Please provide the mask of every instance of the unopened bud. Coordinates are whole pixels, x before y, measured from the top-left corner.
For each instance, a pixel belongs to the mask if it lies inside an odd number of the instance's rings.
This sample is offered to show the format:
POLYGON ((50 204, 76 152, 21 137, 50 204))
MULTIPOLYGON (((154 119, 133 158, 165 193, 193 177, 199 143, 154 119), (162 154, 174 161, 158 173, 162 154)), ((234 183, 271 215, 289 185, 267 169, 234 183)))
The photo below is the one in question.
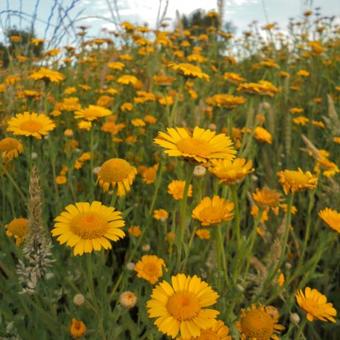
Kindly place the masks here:
POLYGON ((85 300, 84 296, 80 293, 76 294, 73 298, 73 303, 78 306, 80 306, 84 304, 85 300))

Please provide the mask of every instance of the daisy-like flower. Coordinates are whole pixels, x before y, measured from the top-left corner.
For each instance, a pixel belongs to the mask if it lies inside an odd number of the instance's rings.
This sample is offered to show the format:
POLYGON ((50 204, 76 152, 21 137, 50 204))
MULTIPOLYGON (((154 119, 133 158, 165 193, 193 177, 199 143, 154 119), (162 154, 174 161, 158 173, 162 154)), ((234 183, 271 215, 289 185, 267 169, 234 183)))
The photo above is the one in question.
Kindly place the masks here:
POLYGON ((177 64, 171 63, 173 64, 169 64, 169 66, 172 70, 176 71, 181 74, 188 77, 204 79, 204 80, 209 81, 209 75, 203 72, 200 67, 189 63, 183 63, 177 64))
POLYGON ((118 78, 117 82, 124 85, 133 85, 133 86, 137 84, 138 83, 138 79, 135 76, 131 75, 122 75, 122 76, 118 78))
POLYGON ((226 159, 230 160, 234 158, 236 152, 229 137, 224 134, 216 134, 215 132, 208 129, 207 130, 197 127, 195 127, 191 135, 185 128, 168 128, 167 133, 159 132, 158 137, 154 139, 154 142, 166 149, 165 153, 172 157, 182 157, 192 159, 198 162, 204 163, 211 159, 226 159))
POLYGON ((31 79, 36 80, 40 80, 49 81, 57 83, 65 79, 64 75, 61 73, 57 71, 51 70, 47 68, 43 68, 43 67, 37 71, 32 73, 29 77, 31 79))
POLYGON ((325 208, 319 212, 319 217, 331 228, 339 233, 340 233, 340 213, 335 210, 329 208, 325 208))
POLYGON ((153 217, 157 220, 159 220, 163 222, 168 218, 169 214, 165 209, 155 209, 153 213, 153 217))
POLYGON ((101 106, 95 105, 89 105, 87 108, 76 111, 75 112, 75 118, 78 119, 83 119, 87 121, 93 121, 99 118, 109 116, 113 113, 111 111, 101 106))
POLYGON ((267 187, 265 187, 261 189, 257 188, 255 192, 256 193, 251 194, 253 199, 259 207, 264 208, 277 208, 280 203, 281 198, 281 194, 278 192, 267 187))
POLYGON ((125 223, 120 212, 109 206, 105 206, 101 202, 93 201, 92 203, 84 202, 79 202, 66 206, 65 210, 60 215, 55 218, 56 223, 51 233, 56 238, 60 244, 66 244, 73 249, 73 255, 81 255, 103 249, 111 249, 112 245, 109 241, 116 241, 126 236, 122 229, 125 223))
POLYGON ((19 154, 23 152, 23 146, 21 142, 15 139, 10 137, 7 137, 1 140, 0 141, 0 154, 2 158, 6 161, 10 161, 14 158, 18 157, 19 154))
POLYGON ((28 219, 24 218, 16 218, 11 221, 11 222, 7 224, 6 229, 6 235, 15 239, 16 243, 18 247, 24 240, 29 230, 29 223, 28 219))
POLYGON ((221 108, 232 109, 240 105, 244 104, 246 101, 245 97, 231 95, 229 94, 215 94, 214 96, 207 98, 206 102, 209 105, 215 106, 221 108))
POLYGON ((216 303, 218 295, 208 284, 195 275, 191 277, 184 274, 178 274, 171 277, 171 286, 167 281, 163 281, 154 288, 152 292, 151 299, 147 302, 148 314, 150 318, 156 318, 155 323, 159 331, 173 338, 179 335, 184 339, 188 339, 200 336, 202 331, 213 327, 217 323, 215 319, 219 313, 218 311, 206 308, 216 303))
POLYGON ((117 185, 117 195, 122 196, 126 195, 131 189, 131 185, 133 184, 135 177, 137 173, 137 169, 129 164, 126 160, 118 158, 114 158, 104 162, 99 171, 97 175, 98 176, 99 184, 105 192, 109 190, 110 187, 115 188, 117 185))
POLYGON ((296 170, 287 170, 279 171, 277 174, 279 178, 279 181, 283 188, 286 195, 290 192, 294 193, 295 192, 304 190, 309 189, 315 189, 317 185, 318 180, 310 171, 304 172, 300 169, 296 170))
POLYGON ((279 324, 278 325, 279 313, 275 307, 269 306, 261 306, 251 305, 249 308, 241 310, 240 318, 236 325, 241 335, 242 340, 252 339, 261 340, 277 340, 280 338, 276 335, 285 328, 279 324))
POLYGON ((157 173, 159 166, 159 164, 155 164, 154 166, 148 167, 143 166, 139 167, 139 172, 140 172, 143 179, 143 182, 147 184, 151 184, 154 183, 155 179, 156 179, 157 173))
POLYGON ((73 318, 71 322, 70 329, 70 335, 74 338, 81 338, 86 332, 87 328, 85 324, 80 320, 79 320, 73 318))
POLYGON ((145 279, 147 281, 152 284, 155 284, 158 280, 163 274, 163 270, 165 266, 165 264, 164 260, 155 255, 144 255, 136 264, 134 269, 137 273, 137 277, 145 279))
POLYGON ((223 221, 228 221, 232 219, 233 215, 234 203, 226 200, 218 196, 214 196, 213 198, 208 197, 204 197, 201 201, 195 208, 192 213, 192 217, 197 220, 201 222, 202 226, 208 226, 212 225, 217 224, 223 221))
POLYGON ((311 289, 310 287, 306 287, 304 292, 304 294, 302 290, 298 290, 296 294, 296 298, 297 302, 301 309, 305 311, 307 315, 307 320, 312 321, 316 319, 324 321, 330 321, 335 323, 335 317, 337 313, 335 308, 333 307, 332 303, 327 303, 327 297, 319 292, 319 291, 315 289, 311 289))
MULTIPOLYGON (((183 199, 183 197, 185 186, 185 181, 177 180, 173 180, 168 186, 168 192, 175 200, 179 200, 183 199)), ((192 196, 192 185, 189 185, 188 192, 187 196, 190 197, 192 196)))
POLYGON ((233 160, 211 160, 211 166, 208 170, 212 173, 218 178, 219 178, 222 183, 229 184, 240 182, 249 174, 253 171, 252 165, 253 165, 251 160, 247 161, 248 160, 240 158, 236 158, 233 160))
POLYGON ((232 338, 229 333, 229 328, 220 320, 219 320, 215 322, 214 326, 208 329, 204 330, 202 330, 200 336, 187 338, 185 339, 182 337, 177 338, 177 340, 232 340, 232 338))
POLYGON ((25 113, 16 114, 16 116, 10 119, 8 123, 7 131, 11 132, 15 135, 31 136, 35 138, 40 139, 45 136, 51 131, 55 128, 55 124, 47 115, 43 114, 38 114, 34 112, 30 113, 31 112, 23 112, 25 113))
POLYGON ((262 142, 270 144, 272 144, 272 136, 269 131, 262 127, 259 126, 255 128, 254 133, 254 138, 259 141, 262 142))

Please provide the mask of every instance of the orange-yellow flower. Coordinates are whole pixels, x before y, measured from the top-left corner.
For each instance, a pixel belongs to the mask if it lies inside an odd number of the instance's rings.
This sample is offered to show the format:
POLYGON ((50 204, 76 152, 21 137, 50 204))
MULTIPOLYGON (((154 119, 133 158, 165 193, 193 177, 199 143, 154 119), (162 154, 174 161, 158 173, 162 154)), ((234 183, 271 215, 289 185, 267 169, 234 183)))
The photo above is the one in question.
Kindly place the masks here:
POLYGON ((137 277, 145 279, 147 281, 152 284, 155 284, 158 280, 163 274, 163 269, 165 268, 165 264, 164 260, 155 255, 145 255, 136 263, 135 270, 137 273, 137 277))

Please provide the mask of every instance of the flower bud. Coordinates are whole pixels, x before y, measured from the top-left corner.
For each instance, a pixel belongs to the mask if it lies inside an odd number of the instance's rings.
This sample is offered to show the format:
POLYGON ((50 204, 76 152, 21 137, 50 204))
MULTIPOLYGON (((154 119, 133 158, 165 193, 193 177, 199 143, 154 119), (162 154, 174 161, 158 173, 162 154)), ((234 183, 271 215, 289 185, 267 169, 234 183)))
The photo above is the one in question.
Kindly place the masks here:
POLYGON ((123 308, 130 309, 132 308, 136 305, 137 301, 137 297, 133 292, 129 291, 122 292, 119 298, 119 301, 123 308))
POLYGON ((84 296, 81 294, 80 293, 76 294, 73 298, 73 302, 76 306, 80 306, 84 304, 85 300, 84 296))

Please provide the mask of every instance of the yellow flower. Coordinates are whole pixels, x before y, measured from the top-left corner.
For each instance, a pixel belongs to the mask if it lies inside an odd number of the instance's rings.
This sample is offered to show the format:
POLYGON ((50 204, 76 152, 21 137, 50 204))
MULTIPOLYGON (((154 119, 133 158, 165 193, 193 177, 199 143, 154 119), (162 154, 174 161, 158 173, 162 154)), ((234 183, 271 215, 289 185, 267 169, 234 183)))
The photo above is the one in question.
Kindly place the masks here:
POLYGON ((214 325, 214 326, 208 329, 201 330, 201 332, 200 336, 187 338, 180 337, 175 340, 232 340, 232 338, 229 333, 229 329, 221 320, 217 320, 214 325))
POLYGON ((285 328, 283 326, 277 323, 279 318, 279 313, 275 307, 269 306, 261 306, 251 305, 250 308, 242 309, 240 318, 236 325, 240 332, 242 340, 252 339, 261 340, 268 340, 272 339, 277 340, 279 339, 276 334, 283 330, 285 328))
POLYGON ((233 160, 211 160, 211 166, 209 169, 209 171, 219 178, 222 183, 231 184, 241 182, 247 175, 253 171, 252 164, 251 160, 247 161, 246 159, 240 158, 236 158, 233 160))
POLYGON ((28 219, 24 218, 14 218, 6 227, 6 235, 10 237, 14 237, 15 241, 18 246, 23 242, 29 230, 29 223, 28 219))
POLYGON ((262 142, 269 143, 267 144, 272 144, 272 136, 269 131, 268 131, 264 128, 259 126, 255 128, 254 133, 254 138, 259 141, 262 142))
POLYGON ((152 284, 155 284, 158 280, 163 274, 163 267, 165 267, 165 263, 164 260, 154 255, 145 255, 136 263, 135 268, 136 273, 137 271, 137 277, 145 279, 147 281, 152 284))
POLYGON ((261 189, 257 188, 255 192, 255 193, 252 194, 252 197, 256 203, 256 204, 262 208, 275 208, 279 205, 281 198, 281 197, 280 193, 274 190, 269 189, 268 187, 265 187, 261 189))
POLYGON ((244 97, 231 95, 229 94, 215 94, 215 95, 206 99, 206 103, 209 105, 215 106, 217 107, 231 109, 243 104, 247 101, 244 97))
POLYGON ((21 142, 15 139, 10 137, 6 137, 6 138, 0 140, 0 154, 2 158, 6 161, 10 161, 14 158, 18 157, 19 154, 23 152, 23 146, 21 142))
POLYGON ((112 247, 109 240, 116 241, 120 238, 123 238, 125 234, 122 229, 125 223, 121 216, 120 212, 109 206, 105 206, 101 202, 93 201, 92 203, 84 202, 79 202, 66 206, 65 210, 60 215, 55 218, 56 223, 51 232, 57 239, 60 244, 66 244, 73 249, 73 255, 83 255, 83 253, 90 253, 94 251, 98 251, 102 249, 111 249, 112 247))
POLYGON ((58 175, 60 176, 56 176, 55 181, 55 183, 59 185, 63 185, 67 183, 67 177, 64 175, 58 175))
POLYGON ((339 233, 340 233, 340 213, 335 210, 329 208, 325 208, 319 212, 319 217, 331 228, 339 233))
POLYGON ((245 81, 245 79, 238 74, 236 73, 224 73, 223 78, 228 81, 232 83, 237 85, 245 81))
POLYGON ((283 273, 281 271, 277 279, 278 286, 279 285, 281 287, 283 286, 285 281, 285 277, 283 273))
POLYGON ((92 127, 92 122, 90 121, 82 120, 78 123, 78 127, 79 129, 89 131, 92 127))
POLYGON ((297 76, 301 77, 305 77, 305 78, 310 76, 310 73, 306 70, 302 70, 304 69, 300 70, 297 72, 297 76))
POLYGON ((83 336, 86 332, 86 325, 80 320, 72 319, 70 327, 70 333, 73 338, 79 338, 83 336))
POLYGON ((181 273, 171 277, 171 286, 167 281, 163 281, 154 288, 152 292, 151 299, 147 302, 148 314, 150 318, 156 318, 155 323, 160 332, 174 338, 178 335, 186 339, 192 337, 200 336, 202 331, 213 327, 217 323, 215 319, 219 313, 218 311, 206 308, 216 303, 218 295, 208 284, 195 275, 192 277, 181 273))
POLYGON ((212 197, 214 198, 204 197, 200 202, 195 208, 192 213, 193 218, 200 221, 203 226, 208 226, 219 223, 223 221, 228 221, 232 219, 233 215, 234 203, 226 200, 217 196, 212 197))
POLYGON ((124 85, 131 85, 135 86, 138 82, 138 80, 135 76, 131 75, 122 75, 122 76, 118 78, 117 82, 124 85))
POLYGON ((125 66, 123 63, 119 62, 111 62, 106 65, 111 69, 116 70, 123 70, 125 66))
POLYGON ((75 118, 78 119, 83 119, 87 121, 93 121, 99 118, 107 116, 109 116, 113 113, 111 111, 101 106, 95 105, 89 105, 87 108, 78 110, 79 111, 75 111, 75 118))
POLYGON ((153 217, 157 220, 159 220, 163 222, 168 218, 169 214, 165 209, 155 209, 153 213, 153 217))
POLYGON ((31 136, 35 138, 40 139, 45 136, 51 131, 55 128, 55 124, 47 115, 43 114, 38 114, 34 112, 30 113, 31 112, 23 112, 25 113, 16 114, 16 116, 12 118, 8 121, 8 126, 7 131, 11 132, 15 135, 31 136))
POLYGON ((132 226, 128 229, 128 233, 133 236, 136 237, 140 237, 142 234, 142 230, 141 232, 140 226, 132 226))
POLYGON ((232 140, 224 134, 220 134, 216 135, 214 131, 202 129, 198 127, 195 127, 192 135, 184 128, 168 128, 167 133, 159 132, 158 137, 154 139, 154 142, 166 149, 165 153, 173 157, 177 157, 192 158, 198 162, 202 162, 204 163, 211 159, 226 159, 230 160, 233 159, 236 152, 232 145, 232 140))
MULTIPOLYGON (((182 200, 183 198, 185 186, 185 181, 177 180, 173 180, 168 186, 168 193, 176 200, 182 200)), ((192 196, 192 185, 189 185, 187 196, 190 197, 192 196)))
POLYGON ((282 185, 285 193, 287 194, 290 192, 295 193, 293 192, 301 191, 307 189, 315 189, 317 185, 318 179, 314 176, 308 171, 304 172, 300 169, 296 170, 298 171, 292 170, 286 170, 280 171, 276 174, 278 175, 280 184, 282 185))
POLYGON ((146 125, 144 121, 145 120, 143 120, 139 118, 135 118, 137 119, 133 119, 132 118, 131 123, 134 127, 144 127, 146 125))
POLYGON ((118 158, 113 158, 103 163, 98 173, 99 184, 103 189, 104 191, 108 191, 110 187, 115 188, 117 185, 117 196, 123 196, 127 194, 131 190, 131 186, 134 181, 135 177, 137 173, 137 169, 129 164, 126 160, 118 158))
POLYGON ((306 287, 304 292, 304 294, 302 290, 298 290, 295 296, 298 304, 300 308, 304 310, 307 314, 307 320, 312 321, 316 319, 324 321, 330 321, 336 323, 335 317, 337 313, 335 307, 334 309, 332 303, 327 303, 327 297, 319 292, 319 291, 315 289, 311 289, 310 287, 306 287))
POLYGON ((199 66, 194 65, 187 63, 183 63, 177 64, 171 63, 173 64, 169 64, 169 66, 172 70, 176 71, 181 74, 188 77, 204 79, 204 80, 209 81, 209 75, 203 72, 199 66))
POLYGON ((201 229, 197 229, 195 233, 197 237, 199 237, 201 239, 210 239, 210 230, 209 230, 205 228, 199 228, 201 229))
POLYGON ((309 118, 308 118, 304 116, 299 116, 297 117, 292 119, 293 123, 295 124, 304 126, 305 125, 309 122, 309 118))
POLYGON ((142 176, 143 180, 143 182, 147 184, 153 184, 156 178, 159 165, 160 164, 155 164, 154 166, 148 167, 143 166, 139 167, 139 170, 142 176))
POLYGON ((40 68, 37 72, 33 72, 29 77, 30 79, 37 80, 43 80, 47 81, 56 82, 56 83, 61 81, 65 78, 63 74, 57 71, 52 70, 45 68, 40 68))
POLYGON ((269 96, 272 97, 279 92, 279 89, 271 83, 267 81, 262 80, 257 83, 241 83, 237 89, 237 91, 243 92, 251 94, 257 94, 265 96, 269 96))

